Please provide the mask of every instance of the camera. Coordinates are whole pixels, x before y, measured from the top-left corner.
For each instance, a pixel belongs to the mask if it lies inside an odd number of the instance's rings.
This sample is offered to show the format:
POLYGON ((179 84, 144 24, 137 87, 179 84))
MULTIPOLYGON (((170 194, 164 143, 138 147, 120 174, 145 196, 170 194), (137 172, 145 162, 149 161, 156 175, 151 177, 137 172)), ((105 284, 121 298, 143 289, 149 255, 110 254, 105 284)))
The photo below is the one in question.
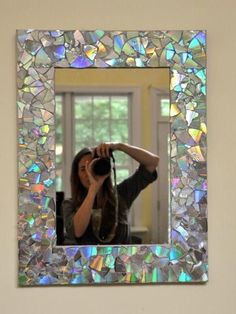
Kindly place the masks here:
MULTIPOLYGON (((110 158, 106 157, 102 157, 98 159, 93 163, 92 170, 94 174, 94 175, 101 176, 109 174, 111 171, 111 162, 110 158)), ((97 158, 97 156, 94 157, 97 158)))

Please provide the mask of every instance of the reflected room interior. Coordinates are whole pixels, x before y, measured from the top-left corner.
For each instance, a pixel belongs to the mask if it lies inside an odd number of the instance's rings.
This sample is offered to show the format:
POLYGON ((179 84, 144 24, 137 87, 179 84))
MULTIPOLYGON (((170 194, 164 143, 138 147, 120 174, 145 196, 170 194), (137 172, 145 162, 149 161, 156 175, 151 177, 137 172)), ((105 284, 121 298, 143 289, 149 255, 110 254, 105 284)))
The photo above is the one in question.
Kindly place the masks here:
MULTIPOLYGON (((140 194, 133 204, 130 213, 131 244, 147 244, 168 243, 170 237, 169 233, 170 227, 169 185, 170 165, 169 160, 170 156, 169 147, 170 121, 169 115, 170 101, 170 76, 168 68, 145 68, 117 69, 113 68, 105 69, 99 68, 81 69, 55 68, 56 129, 56 219, 57 245, 64 245, 64 233, 63 216, 61 210, 61 204, 64 199, 71 197, 70 186, 70 174, 72 161, 76 153, 83 147, 95 146, 102 142, 125 142, 148 150, 160 156, 160 162, 158 168, 158 179, 140 194)), ((115 152, 114 156, 116 160, 117 183, 132 174, 139 164, 121 152, 115 152)))

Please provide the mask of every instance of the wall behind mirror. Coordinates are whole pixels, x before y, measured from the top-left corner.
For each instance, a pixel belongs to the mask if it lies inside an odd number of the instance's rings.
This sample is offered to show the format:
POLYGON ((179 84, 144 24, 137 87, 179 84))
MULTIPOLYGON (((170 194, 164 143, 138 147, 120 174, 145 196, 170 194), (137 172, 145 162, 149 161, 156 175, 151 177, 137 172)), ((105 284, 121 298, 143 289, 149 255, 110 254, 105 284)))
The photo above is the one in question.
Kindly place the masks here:
MULTIPOLYGON (((102 142, 127 142, 133 145, 141 147, 159 155, 161 160, 158 169, 159 179, 144 190, 132 206, 130 214, 131 233, 133 241, 140 243, 168 243, 168 235, 170 215, 169 210, 169 136, 170 125, 169 112, 170 103, 169 96, 170 77, 168 68, 130 69, 115 68, 105 69, 67 69, 55 68, 56 110, 56 178, 57 208, 57 221, 58 245, 63 244, 63 235, 61 236, 63 226, 62 214, 60 208, 62 198, 67 198, 71 196, 69 179, 73 157, 80 149, 86 146, 94 146, 102 142)), ((133 173, 138 165, 124 154, 117 152, 115 155, 117 171, 117 179, 118 183, 133 173)))

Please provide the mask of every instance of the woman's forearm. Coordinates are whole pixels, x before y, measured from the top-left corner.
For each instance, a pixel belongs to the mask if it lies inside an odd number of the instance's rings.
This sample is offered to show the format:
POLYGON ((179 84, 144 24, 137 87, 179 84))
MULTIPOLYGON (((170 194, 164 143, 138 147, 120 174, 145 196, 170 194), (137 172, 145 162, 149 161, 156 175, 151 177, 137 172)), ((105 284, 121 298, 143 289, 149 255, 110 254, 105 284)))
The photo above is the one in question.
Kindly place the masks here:
POLYGON ((116 143, 118 144, 114 144, 114 150, 118 150, 123 152, 127 154, 141 164, 143 164, 148 171, 152 172, 157 168, 159 161, 159 156, 156 155, 148 151, 138 147, 123 143, 116 143))
POLYGON ((96 196, 96 190, 91 187, 92 188, 89 188, 87 195, 82 204, 79 208, 74 216, 73 220, 75 235, 76 237, 80 237, 83 235, 87 228, 91 217, 94 200, 96 196))

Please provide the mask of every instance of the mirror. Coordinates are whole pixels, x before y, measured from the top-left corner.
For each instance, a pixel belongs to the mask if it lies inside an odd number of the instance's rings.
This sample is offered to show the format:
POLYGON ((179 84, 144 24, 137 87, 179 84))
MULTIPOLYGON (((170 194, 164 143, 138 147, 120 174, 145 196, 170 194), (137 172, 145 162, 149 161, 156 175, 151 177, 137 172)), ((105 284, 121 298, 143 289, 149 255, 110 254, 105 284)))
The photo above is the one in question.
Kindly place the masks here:
MULTIPOLYGON (((61 204, 62 198, 71 198, 70 178, 71 166, 74 156, 84 147, 89 147, 97 145, 102 142, 120 141, 132 145, 146 149, 160 156, 158 183, 154 183, 142 192, 133 204, 129 215, 130 227, 130 244, 135 243, 143 244, 158 243, 168 243, 169 205, 169 180, 169 158, 168 147, 170 128, 169 110, 170 106, 169 95, 170 80, 168 68, 133 69, 66 69, 56 68, 55 73, 56 111, 56 168, 57 218, 57 244, 64 244, 63 223, 61 204)), ((134 173, 139 164, 132 159, 121 153, 115 152, 117 185, 134 173)), ((66 243, 74 244, 67 239, 66 243)))
MULTIPOLYGON (((191 30, 179 31, 105 31, 21 30, 17 32, 17 97, 18 119, 18 151, 19 205, 18 216, 19 286, 48 285, 66 285, 122 283, 204 282, 208 281, 207 254, 207 193, 206 158, 206 32, 191 30), (170 99, 169 182, 170 186, 169 201, 170 212, 168 229, 169 241, 154 243, 119 245, 109 245, 63 246, 57 245, 56 224, 56 149, 55 134, 56 102, 55 77, 56 69, 80 69, 84 69, 125 70, 141 69, 145 71, 150 69, 163 70, 168 69, 170 78, 170 99)), ((151 98, 160 97, 161 92, 151 87, 150 92, 151 98)), ((151 137, 148 142, 146 148, 151 149, 151 137)))

